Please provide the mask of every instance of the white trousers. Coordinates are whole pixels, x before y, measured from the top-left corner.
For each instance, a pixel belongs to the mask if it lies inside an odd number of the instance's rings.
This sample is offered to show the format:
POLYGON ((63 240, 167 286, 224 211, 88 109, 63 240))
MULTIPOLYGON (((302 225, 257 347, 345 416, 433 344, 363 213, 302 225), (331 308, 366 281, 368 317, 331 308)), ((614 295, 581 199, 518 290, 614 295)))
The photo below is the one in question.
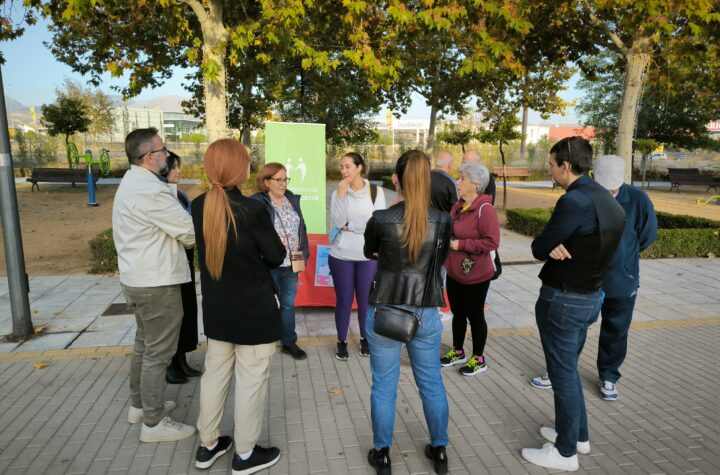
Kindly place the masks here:
POLYGON ((205 358, 205 370, 201 379, 200 402, 200 410, 197 426, 202 443, 208 443, 220 436, 219 427, 221 422, 233 372, 235 376, 234 429, 235 452, 242 454, 254 448, 260 435, 266 406, 270 363, 276 350, 276 343, 254 345, 238 345, 208 338, 208 346, 205 358))

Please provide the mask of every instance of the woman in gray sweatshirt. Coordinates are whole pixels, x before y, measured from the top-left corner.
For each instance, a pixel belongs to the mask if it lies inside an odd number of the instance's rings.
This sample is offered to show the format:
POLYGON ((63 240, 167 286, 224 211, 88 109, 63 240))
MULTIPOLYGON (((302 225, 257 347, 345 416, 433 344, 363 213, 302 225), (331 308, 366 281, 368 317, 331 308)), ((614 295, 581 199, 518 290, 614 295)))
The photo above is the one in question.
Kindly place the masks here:
POLYGON ((347 341, 353 298, 357 299, 359 324, 361 339, 360 356, 369 356, 370 352, 365 333, 365 321, 367 313, 370 286, 377 269, 377 262, 366 258, 363 252, 365 227, 374 210, 386 209, 386 202, 382 188, 371 184, 364 177, 367 172, 366 162, 360 154, 351 151, 340 159, 342 179, 331 197, 330 218, 331 226, 340 230, 334 235, 329 258, 329 265, 333 279, 336 297, 335 319, 338 338, 336 358, 343 361, 348 360, 347 341))

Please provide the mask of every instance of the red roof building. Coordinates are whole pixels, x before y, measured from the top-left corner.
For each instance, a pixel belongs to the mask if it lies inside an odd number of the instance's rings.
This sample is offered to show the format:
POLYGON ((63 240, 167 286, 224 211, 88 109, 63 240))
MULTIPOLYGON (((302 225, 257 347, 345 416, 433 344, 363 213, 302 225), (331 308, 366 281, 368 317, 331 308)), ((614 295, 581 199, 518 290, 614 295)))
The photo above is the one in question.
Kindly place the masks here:
POLYGON ((564 124, 562 125, 553 125, 549 126, 548 138, 552 141, 557 141, 567 137, 580 136, 590 141, 595 136, 595 129, 592 127, 573 124, 564 124))

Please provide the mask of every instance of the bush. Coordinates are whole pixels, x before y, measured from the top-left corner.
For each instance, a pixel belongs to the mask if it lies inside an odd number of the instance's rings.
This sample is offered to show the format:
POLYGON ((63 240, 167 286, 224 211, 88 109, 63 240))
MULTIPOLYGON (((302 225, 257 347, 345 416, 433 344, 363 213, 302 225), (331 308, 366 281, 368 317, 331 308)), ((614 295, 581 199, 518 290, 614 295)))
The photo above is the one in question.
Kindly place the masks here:
POLYGON ((91 265, 88 271, 91 274, 99 274, 114 273, 118 271, 117 254, 112 235, 112 229, 107 229, 99 234, 89 242, 91 257, 91 265))
POLYGON ((394 185, 392 182, 392 177, 391 175, 389 176, 382 176, 381 179, 383 183, 383 187, 393 190, 395 189, 394 185))
POLYGON ((534 237, 540 234, 551 215, 553 208, 534 208, 532 209, 506 209, 506 216, 508 229, 529 236, 534 237))
MULTIPOLYGON (((89 243, 91 254, 91 266, 87 273, 94 274, 106 274, 118 272, 118 263, 117 254, 112 235, 112 227, 102 232, 92 239, 89 243)), ((199 269, 198 254, 196 250, 193 255, 194 265, 194 269, 199 269)))
MULTIPOLYGON (((644 258, 693 257, 714 257, 720 254, 720 221, 683 215, 674 215, 669 213, 657 212, 658 224, 658 237, 654 244, 640 255, 644 258)), ((506 209, 506 216, 509 229, 522 234, 534 237, 540 234, 551 215, 553 208, 537 208, 533 209, 506 209)))
POLYGON ((642 258, 687 257, 714 257, 720 255, 720 222, 717 229, 702 228, 698 229, 659 229, 657 239, 653 245, 641 254, 642 258))
POLYGON ((720 228, 720 222, 714 220, 684 215, 676 215, 658 211, 656 214, 658 221, 658 227, 662 229, 685 229, 689 228, 702 229, 706 229, 711 228, 715 229, 720 228))

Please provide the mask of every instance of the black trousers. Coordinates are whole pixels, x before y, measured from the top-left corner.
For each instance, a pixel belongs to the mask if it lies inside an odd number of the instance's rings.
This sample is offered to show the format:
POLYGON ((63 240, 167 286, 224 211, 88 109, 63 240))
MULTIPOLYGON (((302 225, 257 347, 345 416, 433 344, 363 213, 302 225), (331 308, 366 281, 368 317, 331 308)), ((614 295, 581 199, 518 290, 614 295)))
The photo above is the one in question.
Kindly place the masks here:
POLYGON ((484 307, 489 287, 490 281, 473 284, 461 284, 448 276, 446 280, 447 293, 453 317, 452 323, 453 339, 453 345, 455 349, 462 349, 467 329, 467 322, 470 322, 473 347, 472 354, 480 356, 484 354, 484 348, 486 343, 488 330, 484 314, 484 307))
POLYGON ((194 260, 194 248, 186 250, 191 271, 191 281, 181 285, 181 291, 183 314, 177 350, 176 354, 186 353, 194 351, 197 347, 198 343, 198 323, 197 318, 198 310, 197 297, 195 283, 194 260))

